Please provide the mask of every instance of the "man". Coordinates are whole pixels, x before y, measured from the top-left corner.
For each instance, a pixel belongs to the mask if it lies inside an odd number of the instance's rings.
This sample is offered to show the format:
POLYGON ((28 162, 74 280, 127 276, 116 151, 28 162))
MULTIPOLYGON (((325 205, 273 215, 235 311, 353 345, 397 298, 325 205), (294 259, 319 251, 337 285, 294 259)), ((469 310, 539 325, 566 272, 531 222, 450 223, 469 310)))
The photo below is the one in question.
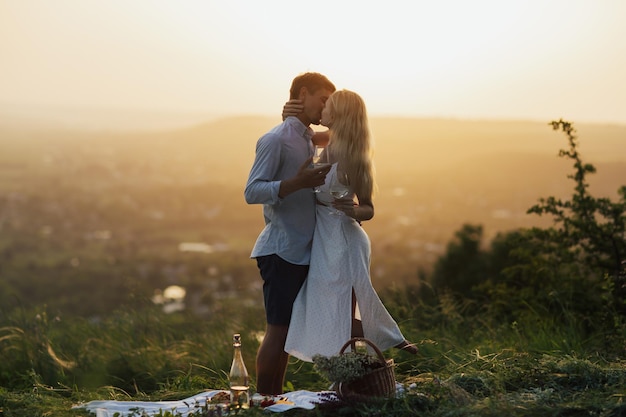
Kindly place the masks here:
POLYGON ((290 99, 302 100, 303 110, 296 116, 291 116, 260 138, 257 143, 255 160, 251 169, 244 193, 247 204, 263 204, 265 227, 259 236, 250 256, 256 258, 262 280, 267 324, 265 336, 258 351, 256 360, 257 392, 266 395, 278 395, 283 393, 283 386, 289 355, 283 351, 290 320, 293 303, 308 273, 312 240, 315 226, 315 195, 312 189, 323 184, 330 167, 311 169, 313 150, 311 124, 319 124, 326 99, 335 91, 335 86, 324 76, 318 73, 304 73, 294 78, 290 90, 290 99))

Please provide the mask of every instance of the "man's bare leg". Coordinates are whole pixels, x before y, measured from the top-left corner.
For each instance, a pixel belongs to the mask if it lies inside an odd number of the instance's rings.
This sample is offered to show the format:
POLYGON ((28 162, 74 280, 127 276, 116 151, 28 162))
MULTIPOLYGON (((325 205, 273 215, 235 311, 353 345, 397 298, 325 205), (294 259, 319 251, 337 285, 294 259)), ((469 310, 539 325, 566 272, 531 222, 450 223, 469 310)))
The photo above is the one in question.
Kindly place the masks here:
POLYGON ((257 353, 256 363, 257 385, 257 392, 266 395, 279 395, 283 393, 283 383, 288 361, 288 355, 284 352, 284 348, 288 330, 288 326, 272 325, 268 323, 265 336, 257 353))
POLYGON ((281 395, 283 392, 284 384, 288 363, 289 355, 284 351, 281 356, 280 361, 275 374, 275 378, 273 384, 274 391, 279 392, 281 395))

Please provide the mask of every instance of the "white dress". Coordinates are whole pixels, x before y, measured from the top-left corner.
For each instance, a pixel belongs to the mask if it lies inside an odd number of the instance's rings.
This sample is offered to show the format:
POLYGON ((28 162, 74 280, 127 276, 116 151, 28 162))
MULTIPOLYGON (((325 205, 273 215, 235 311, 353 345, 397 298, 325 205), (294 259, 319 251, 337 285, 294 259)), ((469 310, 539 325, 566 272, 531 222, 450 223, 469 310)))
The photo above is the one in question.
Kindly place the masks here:
POLYGON ((332 356, 338 354, 340 349, 351 337, 352 313, 352 289, 354 289, 365 338, 371 341, 382 351, 404 342, 404 338, 397 324, 385 308, 372 285, 369 272, 371 249, 369 238, 361 226, 353 219, 343 214, 331 214, 336 211, 331 205, 333 198, 329 192, 329 185, 336 174, 337 165, 334 164, 326 178, 326 182, 317 194, 317 200, 326 205, 317 204, 316 225, 313 241, 310 268, 308 276, 295 301, 285 347, 286 352, 304 361, 312 362, 312 355, 332 356))

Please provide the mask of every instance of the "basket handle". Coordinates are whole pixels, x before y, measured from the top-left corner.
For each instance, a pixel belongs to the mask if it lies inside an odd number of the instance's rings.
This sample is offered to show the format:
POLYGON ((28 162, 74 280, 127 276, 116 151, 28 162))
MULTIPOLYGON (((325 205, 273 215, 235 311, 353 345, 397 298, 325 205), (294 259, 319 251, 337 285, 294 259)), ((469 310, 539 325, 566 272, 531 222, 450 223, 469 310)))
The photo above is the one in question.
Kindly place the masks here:
POLYGON ((344 393, 342 387, 343 389, 343 382, 339 382, 337 387, 336 391, 339 395, 340 396, 344 396, 348 393, 344 393))
POLYGON ((372 342, 368 339, 359 337, 355 337, 347 341, 340 350, 338 354, 342 355, 349 345, 352 351, 356 351, 356 342, 361 341, 367 343, 371 347, 372 347, 381 362, 385 364, 386 360, 383 354, 379 348, 372 342))

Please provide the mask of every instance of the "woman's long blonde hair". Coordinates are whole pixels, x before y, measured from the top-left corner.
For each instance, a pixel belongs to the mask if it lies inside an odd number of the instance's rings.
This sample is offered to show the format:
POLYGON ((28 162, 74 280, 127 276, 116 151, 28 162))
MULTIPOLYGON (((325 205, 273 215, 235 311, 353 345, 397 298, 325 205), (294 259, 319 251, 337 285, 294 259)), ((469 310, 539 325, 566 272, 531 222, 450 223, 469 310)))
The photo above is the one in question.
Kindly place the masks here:
POLYGON ((352 189, 359 196, 371 198, 375 190, 374 171, 372 159, 372 153, 371 136, 365 103, 359 95, 346 89, 336 91, 329 98, 326 104, 330 103, 333 120, 329 133, 329 152, 332 158, 338 162, 338 169, 345 171, 348 175, 352 189))

